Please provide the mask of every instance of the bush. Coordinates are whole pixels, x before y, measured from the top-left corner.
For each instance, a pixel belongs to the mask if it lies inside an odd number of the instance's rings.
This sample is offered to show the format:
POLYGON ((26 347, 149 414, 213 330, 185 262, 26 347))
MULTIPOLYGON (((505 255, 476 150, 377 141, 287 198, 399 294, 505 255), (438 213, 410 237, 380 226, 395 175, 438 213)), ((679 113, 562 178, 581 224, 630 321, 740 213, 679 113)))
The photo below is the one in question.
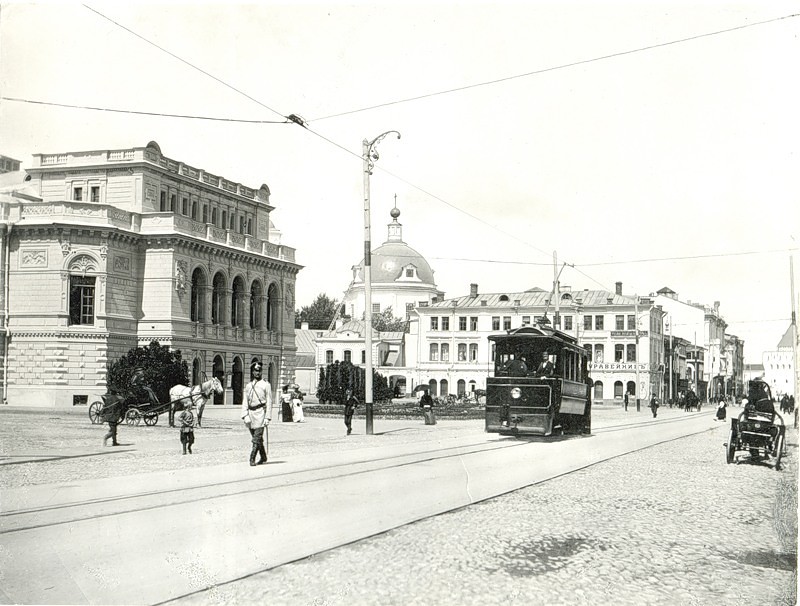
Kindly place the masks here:
POLYGON ((156 341, 152 341, 148 346, 132 349, 123 357, 110 365, 108 369, 108 391, 123 395, 129 390, 131 376, 136 367, 142 367, 144 377, 143 384, 150 387, 155 393, 161 403, 169 402, 169 389, 177 384, 188 385, 188 364, 182 360, 180 350, 172 351, 169 346, 162 346, 156 341))
MULTIPOLYGON (((350 389, 361 402, 365 402, 365 369, 354 365, 350 362, 342 362, 336 361, 320 370, 320 377, 316 394, 320 403, 331 402, 339 403, 343 401, 346 390, 350 389)), ((388 384, 388 380, 379 373, 373 369, 373 402, 390 401, 394 394, 388 384)))

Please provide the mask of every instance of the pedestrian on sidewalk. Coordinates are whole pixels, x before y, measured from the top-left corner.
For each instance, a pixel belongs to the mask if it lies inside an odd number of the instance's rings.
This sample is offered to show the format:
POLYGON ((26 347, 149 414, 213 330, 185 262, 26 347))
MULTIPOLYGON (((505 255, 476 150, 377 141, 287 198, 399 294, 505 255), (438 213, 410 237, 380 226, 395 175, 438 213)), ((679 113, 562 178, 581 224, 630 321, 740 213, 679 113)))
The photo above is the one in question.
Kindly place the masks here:
POLYGON ((182 445, 182 454, 186 456, 188 448, 188 453, 192 455, 192 446, 195 440, 194 435, 194 431, 195 417, 191 407, 193 407, 191 398, 179 415, 180 429, 180 441, 182 445))
POLYGON ((716 411, 715 420, 720 420, 724 421, 726 418, 726 411, 727 403, 724 398, 720 398, 716 411))
POLYGON ((108 439, 112 438, 112 446, 119 446, 117 439, 117 428, 124 418, 126 411, 125 401, 124 397, 112 394, 104 397, 114 398, 114 401, 105 403, 100 412, 100 418, 102 422, 108 423, 109 429, 108 433, 103 437, 103 447, 107 446, 108 439))
POLYGON ((421 395, 419 406, 422 408, 425 421, 425 425, 435 425, 436 421, 433 408, 434 404, 432 397, 428 391, 424 391, 422 397, 421 395))
POLYGON ((658 400, 654 394, 651 398, 650 404, 650 408, 652 412, 653 418, 657 418, 657 411, 659 407, 659 403, 658 400))
POLYGON ((281 396, 281 417, 283 422, 293 422, 292 401, 292 394, 289 390, 290 385, 288 384, 283 386, 281 396))
POLYGON ((629 401, 629 393, 627 390, 624 395, 624 409, 627 413, 629 401))
POLYGON ((271 386, 269 382, 262 378, 262 366, 260 362, 256 361, 251 364, 251 374, 250 381, 244 386, 242 402, 241 417, 251 435, 252 445, 249 461, 251 467, 267 463, 267 454, 264 443, 265 433, 271 420, 272 410, 272 401, 271 386), (256 455, 259 455, 259 461, 256 463, 256 455))
POLYGON ((304 394, 299 390, 299 385, 295 384, 291 387, 293 388, 292 397, 292 417, 294 421, 300 423, 305 422, 303 410, 303 398, 304 394))
POLYGON ((350 389, 347 389, 345 393, 344 408, 344 422, 347 430, 346 435, 350 435, 352 431, 352 418, 359 403, 358 400, 350 389))

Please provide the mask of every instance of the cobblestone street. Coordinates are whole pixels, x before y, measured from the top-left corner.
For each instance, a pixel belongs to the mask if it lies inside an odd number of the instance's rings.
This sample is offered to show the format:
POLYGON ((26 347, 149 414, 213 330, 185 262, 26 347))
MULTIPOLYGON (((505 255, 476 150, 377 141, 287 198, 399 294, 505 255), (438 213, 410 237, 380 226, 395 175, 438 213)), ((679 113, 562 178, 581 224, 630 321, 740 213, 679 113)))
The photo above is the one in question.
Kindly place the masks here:
POLYGON ((343 604, 376 605, 538 604, 717 605, 739 604, 790 605, 796 603, 797 469, 797 432, 789 429, 789 454, 780 473, 762 465, 726 465, 723 445, 729 426, 726 422, 713 431, 650 448, 441 516, 417 522, 373 538, 226 585, 180 603, 260 603, 327 606, 343 604))
MULTIPOLYGON (((728 605, 733 604, 790 605, 796 602, 797 528, 797 429, 787 429, 789 447, 782 471, 744 461, 738 465, 726 465, 724 444, 730 425, 729 420, 699 435, 664 443, 443 515, 430 518, 177 601, 186 604, 231 604, 252 603, 326 605, 588 604, 728 605)), ((166 416, 154 427, 120 427, 121 448, 100 447, 106 425, 91 425, 85 414, 2 409, 0 485, 5 488, 69 482, 92 477, 111 478, 172 468, 199 467, 245 461, 249 442, 234 409, 207 411, 206 427, 198 430, 197 455, 180 456, 176 430, 166 427, 166 416)), ((359 418, 354 435, 345 438, 341 419, 309 416, 306 424, 273 423, 271 449, 280 457, 368 448, 375 443, 410 442, 484 433, 481 421, 442 421, 432 428, 414 420, 376 420, 376 436, 363 436, 363 417, 359 418)), ((650 415, 609 408, 595 411, 598 425, 634 420, 645 422, 650 415)), ((669 409, 660 411, 659 418, 685 414, 669 409)))

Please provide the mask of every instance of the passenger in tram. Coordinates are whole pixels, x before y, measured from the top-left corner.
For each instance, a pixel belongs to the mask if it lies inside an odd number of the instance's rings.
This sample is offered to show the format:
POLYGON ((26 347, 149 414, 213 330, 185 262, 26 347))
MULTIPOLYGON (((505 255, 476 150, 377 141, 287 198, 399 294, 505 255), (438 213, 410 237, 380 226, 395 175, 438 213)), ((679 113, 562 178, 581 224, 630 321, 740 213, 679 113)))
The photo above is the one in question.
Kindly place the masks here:
POLYGON ((526 376, 528 371, 528 367, 524 357, 520 356, 511 360, 506 367, 506 371, 510 376, 521 377, 526 376))

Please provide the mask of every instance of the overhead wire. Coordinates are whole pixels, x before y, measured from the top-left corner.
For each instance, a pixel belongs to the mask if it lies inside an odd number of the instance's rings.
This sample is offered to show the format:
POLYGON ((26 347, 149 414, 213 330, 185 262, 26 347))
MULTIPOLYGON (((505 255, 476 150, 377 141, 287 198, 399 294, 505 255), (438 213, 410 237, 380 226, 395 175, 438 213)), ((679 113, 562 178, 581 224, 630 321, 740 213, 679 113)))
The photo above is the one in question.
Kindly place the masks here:
POLYGON ((627 50, 588 59, 581 60, 505 77, 411 97, 401 99, 311 119, 309 121, 314 122, 390 106, 453 93, 480 87, 492 85, 563 69, 569 68, 656 49, 753 27, 767 24, 799 16, 799 13, 762 21, 705 33, 665 42, 627 50))
MULTIPOLYGON (((590 63, 677 44, 730 32, 767 24, 799 16, 800 14, 793 14, 758 22, 706 33, 593 58, 480 83, 387 103, 306 121, 295 114, 285 115, 227 82, 161 46, 115 20, 83 3, 84 7, 134 36, 208 77, 281 117, 287 122, 295 123, 310 133, 350 155, 362 160, 362 156, 309 127, 308 122, 315 121, 386 106, 493 84, 590 63)), ((459 212, 547 256, 552 254, 532 245, 529 241, 507 232, 477 216, 457 206, 398 175, 379 166, 375 166, 382 172, 459 212)), ((578 268, 575 263, 566 263, 574 269, 606 290, 610 289, 578 268)), ((585 267, 625 263, 612 261, 603 263, 579 264, 585 267)), ((690 257, 676 257, 673 259, 705 258, 725 255, 698 255, 690 257)), ((243 120, 223 119, 221 121, 240 122, 247 122, 243 120)), ((649 260, 636 260, 628 263, 645 262, 649 260)), ((148 112, 124 112, 146 114, 148 112)), ((213 119, 195 116, 198 119, 213 119)), ((756 254, 744 252, 735 254, 756 254)), ((173 117, 191 117, 177 115, 173 117)), ((265 121, 262 123, 279 123, 265 121)), ((84 109, 100 109, 87 107, 84 109)))

